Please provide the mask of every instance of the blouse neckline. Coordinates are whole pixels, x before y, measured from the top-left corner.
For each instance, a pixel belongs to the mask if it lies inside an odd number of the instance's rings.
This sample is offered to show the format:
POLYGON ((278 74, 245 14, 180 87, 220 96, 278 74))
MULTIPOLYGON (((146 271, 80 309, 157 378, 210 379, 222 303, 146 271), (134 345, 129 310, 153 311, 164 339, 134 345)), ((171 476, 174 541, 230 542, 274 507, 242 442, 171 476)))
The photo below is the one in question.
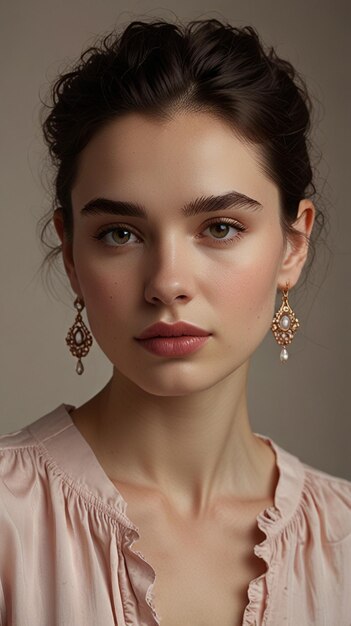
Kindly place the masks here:
MULTIPOLYGON (((99 508, 104 508, 114 517, 118 518, 122 524, 137 531, 139 530, 129 519, 126 514, 127 504, 115 485, 104 471, 91 447, 73 422, 70 412, 76 406, 63 403, 52 411, 31 424, 27 428, 39 443, 42 453, 64 474, 67 481, 84 496, 88 496, 90 501, 95 500, 95 505, 99 508)), ((288 522, 296 510, 300 501, 304 483, 305 471, 302 463, 298 458, 279 446, 270 437, 254 432, 255 435, 268 443, 275 453, 279 476, 274 496, 274 505, 261 512, 257 517, 258 525, 268 536, 279 532, 288 522)))

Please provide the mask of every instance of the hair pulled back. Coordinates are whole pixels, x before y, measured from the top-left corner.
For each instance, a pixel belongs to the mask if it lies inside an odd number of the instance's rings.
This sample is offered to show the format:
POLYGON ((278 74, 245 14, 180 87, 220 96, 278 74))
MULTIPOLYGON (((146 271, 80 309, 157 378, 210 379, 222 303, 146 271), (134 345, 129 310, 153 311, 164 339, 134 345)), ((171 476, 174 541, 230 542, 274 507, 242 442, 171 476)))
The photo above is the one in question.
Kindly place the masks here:
MULTIPOLYGON (((107 122, 132 112, 145 114, 161 120, 170 119, 177 111, 210 112, 226 123, 244 140, 257 144, 261 154, 263 169, 279 189, 281 204, 281 223, 285 237, 294 234, 293 222, 296 218, 299 201, 316 193, 309 155, 309 141, 311 102, 304 82, 290 63, 278 57, 273 48, 265 50, 255 29, 250 26, 237 28, 214 19, 192 21, 185 25, 158 20, 152 22, 132 21, 121 34, 113 31, 96 45, 87 49, 70 72, 62 74, 52 87, 50 111, 43 124, 44 135, 56 171, 54 205, 63 209, 66 236, 73 240, 73 222, 71 192, 77 172, 79 154, 99 129, 107 122)), ((45 244, 45 232, 53 217, 51 212, 41 231, 41 239, 45 244)), ((56 257, 63 246, 49 246, 51 251, 46 258, 56 257)), ((323 214, 318 209, 316 222, 323 227, 323 214)))

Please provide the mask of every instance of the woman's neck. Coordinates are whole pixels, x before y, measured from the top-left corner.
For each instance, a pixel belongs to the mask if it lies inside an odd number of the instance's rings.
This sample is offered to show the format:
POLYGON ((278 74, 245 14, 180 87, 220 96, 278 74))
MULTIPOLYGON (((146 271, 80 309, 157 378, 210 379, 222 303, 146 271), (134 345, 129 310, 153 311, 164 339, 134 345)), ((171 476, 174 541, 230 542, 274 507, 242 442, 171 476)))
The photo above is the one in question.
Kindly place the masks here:
POLYGON ((248 364, 244 364, 239 370, 210 388, 186 395, 162 396, 147 393, 116 371, 106 386, 86 404, 72 412, 72 419, 92 448, 100 463, 111 480, 132 484, 159 491, 168 501, 170 505, 186 515, 203 516, 221 497, 229 497, 245 500, 257 500, 270 498, 275 489, 276 477, 275 455, 271 448, 253 434, 249 423, 246 392, 248 364))

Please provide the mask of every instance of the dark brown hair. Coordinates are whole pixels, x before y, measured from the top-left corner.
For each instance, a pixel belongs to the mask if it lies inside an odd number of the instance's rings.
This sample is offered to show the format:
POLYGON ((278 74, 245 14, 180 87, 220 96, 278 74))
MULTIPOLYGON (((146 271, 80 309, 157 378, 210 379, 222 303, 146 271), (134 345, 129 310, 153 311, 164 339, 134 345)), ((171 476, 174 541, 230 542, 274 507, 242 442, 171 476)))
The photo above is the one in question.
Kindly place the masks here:
MULTIPOLYGON (((83 53, 73 69, 61 75, 52 87, 50 111, 43 123, 44 136, 56 171, 54 207, 63 207, 65 234, 73 240, 73 220, 71 200, 71 190, 75 179, 79 154, 98 130, 108 121, 132 112, 137 112, 162 120, 170 119, 178 110, 210 112, 229 125, 243 140, 257 144, 262 156, 262 168, 279 189, 281 204, 281 222, 284 236, 294 237, 293 223, 296 219, 299 201, 316 193, 309 153, 309 141, 311 101, 304 82, 290 63, 278 57, 273 48, 265 49, 254 27, 237 28, 214 19, 192 21, 185 25, 159 20, 150 22, 132 21, 120 34, 114 31, 83 53)), ((315 226, 309 245, 314 257, 314 241, 323 227, 324 217, 318 207, 315 226)), ((51 212, 42 219, 41 239, 45 244, 45 234, 53 216, 51 212)), ((58 255, 63 247, 47 245, 51 248, 44 262, 58 255)))

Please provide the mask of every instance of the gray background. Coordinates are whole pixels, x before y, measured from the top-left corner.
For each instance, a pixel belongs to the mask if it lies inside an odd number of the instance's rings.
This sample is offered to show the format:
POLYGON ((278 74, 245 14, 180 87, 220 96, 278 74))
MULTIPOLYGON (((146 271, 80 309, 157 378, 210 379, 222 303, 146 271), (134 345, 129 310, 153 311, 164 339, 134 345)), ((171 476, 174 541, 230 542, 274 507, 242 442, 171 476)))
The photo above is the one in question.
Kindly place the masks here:
POLYGON ((39 121, 40 99, 45 97, 49 82, 101 34, 133 19, 165 18, 173 21, 216 17, 240 26, 250 24, 257 28, 265 43, 274 45, 280 55, 290 60, 304 76, 314 97, 322 103, 316 109, 314 139, 320 152, 317 181, 323 206, 328 209, 330 224, 329 249, 321 245, 314 271, 306 285, 291 295, 291 303, 302 325, 290 350, 291 356, 286 366, 280 365, 278 348, 270 331, 252 361, 249 389, 251 422, 254 431, 267 435, 307 463, 330 473, 351 479, 350 442, 351 423, 350 408, 350 254, 349 148, 350 144, 349 106, 350 13, 348 1, 332 0, 235 0, 212 3, 192 0, 191 7, 183 0, 163 2, 161 6, 152 2, 90 1, 15 0, 3 4, 1 10, 1 145, 1 227, 0 231, 1 327, 1 399, 0 432, 14 431, 64 402, 79 405, 100 389, 110 377, 111 365, 95 344, 85 362, 86 371, 81 378, 75 374, 75 362, 65 343, 65 336, 74 319, 73 294, 56 280, 56 295, 52 295, 44 286, 38 270, 43 254, 39 245, 36 224, 50 206, 49 179, 39 121))

